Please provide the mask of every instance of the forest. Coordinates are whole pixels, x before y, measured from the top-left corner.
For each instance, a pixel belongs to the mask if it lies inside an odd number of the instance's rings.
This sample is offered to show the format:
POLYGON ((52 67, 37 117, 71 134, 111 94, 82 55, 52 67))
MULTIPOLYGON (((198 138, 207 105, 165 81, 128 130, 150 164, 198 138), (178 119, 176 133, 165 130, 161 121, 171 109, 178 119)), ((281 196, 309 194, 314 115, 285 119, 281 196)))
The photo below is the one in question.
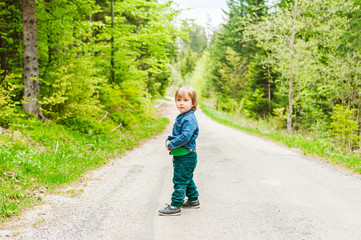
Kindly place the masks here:
POLYGON ((37 1, 34 9, 35 1, 7 1, 1 3, 1 43, 1 112, 0 123, 5 127, 15 118, 22 117, 25 113, 34 114, 41 120, 46 119, 76 128, 87 120, 91 125, 93 120, 102 117, 108 111, 108 121, 116 123, 122 122, 124 126, 140 121, 132 116, 150 118, 149 102, 152 96, 159 94, 163 95, 169 80, 169 60, 175 49, 174 40, 181 32, 171 23, 177 12, 170 7, 170 3, 161 4, 156 1, 119 1, 115 3, 106 1, 37 1), (33 11, 26 11, 26 6, 33 11))
POLYGON ((182 80, 195 86, 203 98, 208 100, 218 110, 238 115, 248 119, 263 120, 272 125, 274 130, 285 130, 289 133, 298 133, 312 136, 317 139, 324 139, 339 146, 345 151, 358 152, 361 148, 360 142, 361 106, 361 63, 360 59, 361 27, 360 0, 350 0, 315 1, 307 0, 281 0, 271 5, 268 1, 254 0, 228 0, 227 22, 215 31, 208 43, 202 43, 206 46, 201 58, 196 50, 206 34, 205 30, 194 30, 191 34, 197 37, 198 41, 187 43, 184 49, 185 60, 177 65, 182 79, 185 71, 190 75, 182 80), (198 72, 193 75, 191 73, 196 67, 198 72))
POLYGON ((165 94, 166 88, 170 81, 170 60, 175 55, 177 39, 186 35, 174 22, 179 13, 171 1, 143 0, 106 1, 102 0, 28 0, 21 1, 8 0, 0 2, 0 178, 0 222, 10 216, 18 214, 25 207, 41 201, 40 193, 77 179, 85 172, 100 166, 112 158, 119 156, 137 144, 143 139, 160 132, 170 120, 159 117, 154 106, 159 98, 165 94))
POLYGON ((252 0, 227 0, 228 9, 224 10, 227 19, 219 28, 213 29, 197 26, 191 21, 179 21, 180 11, 172 1, 146 0, 124 0, 118 1, 96 0, 4 0, 0 5, 0 222, 11 216, 19 214, 23 208, 41 202, 41 193, 76 180, 88 170, 98 167, 136 145, 142 139, 153 135, 165 128, 170 120, 161 118, 153 106, 166 95, 168 89, 183 85, 192 85, 196 90, 205 109, 210 108, 251 121, 262 121, 271 126, 271 130, 312 137, 328 148, 344 153, 358 155, 361 149, 361 60, 361 0, 282 0, 278 1, 252 0))

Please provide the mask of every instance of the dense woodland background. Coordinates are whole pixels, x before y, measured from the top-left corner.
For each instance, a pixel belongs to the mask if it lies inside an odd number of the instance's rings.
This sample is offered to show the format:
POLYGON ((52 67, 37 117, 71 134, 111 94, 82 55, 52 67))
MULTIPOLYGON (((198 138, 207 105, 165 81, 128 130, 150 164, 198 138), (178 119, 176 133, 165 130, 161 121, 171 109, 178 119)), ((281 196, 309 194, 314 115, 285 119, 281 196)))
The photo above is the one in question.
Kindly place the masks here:
POLYGON ((333 142, 347 150, 356 151, 360 150, 361 96, 361 63, 360 59, 361 41, 361 0, 332 0, 328 1, 308 0, 281 0, 272 5, 268 1, 254 0, 229 0, 227 14, 228 20, 221 28, 215 31, 208 43, 199 40, 204 38, 206 31, 194 30, 191 34, 198 36, 198 41, 186 45, 183 51, 185 60, 178 64, 178 70, 187 84, 193 84, 204 98, 212 100, 217 109, 236 114, 252 119, 263 119, 274 125, 274 130, 286 128, 289 133, 294 132, 306 134, 333 142), (198 50, 206 48, 201 58, 198 50), (197 67, 197 74, 190 73, 197 67), (184 78, 185 73, 189 73, 188 77, 184 78), (198 47, 201 42, 203 47, 198 47))
MULTIPOLYGON (((183 85, 193 85, 202 101, 218 110, 250 120, 267 122, 272 131, 285 131, 314 137, 326 149, 359 155, 361 147, 361 43, 361 0, 283 0, 270 2, 261 0, 228 0, 227 18, 225 24, 216 29, 197 26, 190 21, 178 21, 179 11, 172 1, 148 0, 121 0, 117 1, 93 0, 4 0, 0 5, 0 221, 17 214, 25 207, 41 201, 40 193, 77 179, 85 172, 103 164, 109 159, 120 155, 143 139, 162 130, 169 121, 159 117, 154 106, 167 90, 183 85)), ((361 171, 359 157, 352 168, 361 171)))
POLYGON ((182 28, 174 23, 180 11, 175 9, 171 1, 139 0, 106 1, 102 0, 27 0, 22 1, 6 0, 0 2, 0 222, 13 215, 19 214, 23 208, 41 201, 41 194, 60 185, 77 180, 87 171, 100 166, 110 159, 121 155, 145 138, 155 134, 163 129, 170 120, 159 117, 154 106, 160 102, 155 100, 165 94, 166 88, 170 81, 170 60, 175 56, 176 40, 187 36, 182 28))
POLYGON ((153 96, 164 95, 170 77, 169 62, 175 50, 175 39, 181 33, 173 24, 178 11, 171 9, 171 2, 161 3, 157 1, 102 1, 52 0, 36 1, 36 7, 32 7, 35 1, 16 1, 7 0, 0 4, 1 35, 0 40, 1 66, 0 97, 1 107, 0 124, 7 126, 16 118, 25 116, 19 107, 42 118, 77 128, 86 123, 96 122, 108 112, 107 121, 125 126, 132 125, 145 119, 150 120, 153 114, 150 105, 150 100, 153 96), (40 92, 31 97, 23 92, 36 87, 24 85, 24 76, 31 71, 31 81, 40 83, 40 92), (37 34, 37 38, 32 45, 37 47, 37 54, 25 52, 26 39, 30 38, 37 34), (36 17, 24 12, 23 5, 28 2, 31 8, 36 10, 36 17), (25 106, 30 105, 31 101, 39 101, 38 109, 27 110, 25 106), (28 62, 36 62, 38 57, 37 67, 27 67, 28 62), (37 28, 25 27, 25 22, 32 22, 37 28))

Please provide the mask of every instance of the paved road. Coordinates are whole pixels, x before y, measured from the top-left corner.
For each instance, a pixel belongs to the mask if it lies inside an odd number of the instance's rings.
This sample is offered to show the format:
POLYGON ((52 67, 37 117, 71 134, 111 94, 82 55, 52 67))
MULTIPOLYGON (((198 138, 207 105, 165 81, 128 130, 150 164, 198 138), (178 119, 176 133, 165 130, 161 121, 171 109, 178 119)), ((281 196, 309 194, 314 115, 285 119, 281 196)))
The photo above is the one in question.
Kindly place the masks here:
MULTIPOLYGON (((166 131, 141 145, 123 157, 112 161, 106 166, 90 174, 86 186, 80 186, 85 190, 80 197, 71 198, 57 195, 49 196, 44 204, 28 212, 0 232, 0 238, 47 239, 151 239, 159 240, 180 239, 287 239, 361 239, 361 177, 348 174, 328 165, 309 159, 275 144, 216 123, 207 117, 201 111, 196 111, 200 126, 200 135, 198 139, 198 150, 199 162, 195 174, 195 180, 199 188, 201 209, 184 209, 181 216, 171 217, 158 216, 157 211, 170 201, 172 170, 171 160, 164 147, 164 141, 170 130, 171 125, 166 131)), ((177 113, 171 103, 166 103, 167 113, 173 121, 177 113)))

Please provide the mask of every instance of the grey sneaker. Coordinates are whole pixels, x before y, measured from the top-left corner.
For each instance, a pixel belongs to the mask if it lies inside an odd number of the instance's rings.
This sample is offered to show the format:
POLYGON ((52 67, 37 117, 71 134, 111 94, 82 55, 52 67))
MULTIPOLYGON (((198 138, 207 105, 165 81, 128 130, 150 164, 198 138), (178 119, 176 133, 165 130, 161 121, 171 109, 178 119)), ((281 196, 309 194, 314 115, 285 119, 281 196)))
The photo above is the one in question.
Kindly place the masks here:
POLYGON ((162 210, 159 210, 159 215, 166 216, 176 216, 181 214, 181 210, 180 207, 175 207, 168 204, 165 204, 168 206, 162 210))
POLYGON ((200 208, 200 204, 199 200, 195 200, 193 201, 186 201, 184 204, 183 203, 181 207, 186 208, 200 208))

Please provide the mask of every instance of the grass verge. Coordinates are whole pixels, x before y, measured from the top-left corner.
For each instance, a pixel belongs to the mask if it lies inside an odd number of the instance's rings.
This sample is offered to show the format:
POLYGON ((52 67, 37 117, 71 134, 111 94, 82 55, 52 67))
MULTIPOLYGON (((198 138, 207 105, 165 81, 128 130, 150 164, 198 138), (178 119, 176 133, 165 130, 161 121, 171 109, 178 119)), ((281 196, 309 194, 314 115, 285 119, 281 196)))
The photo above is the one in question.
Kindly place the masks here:
MULTIPOLYGON (((266 126, 266 124, 248 123, 248 127, 244 122, 234 115, 218 111, 204 103, 199 103, 203 112, 214 120, 222 124, 230 126, 240 130, 278 142, 283 144, 290 148, 296 148, 302 151, 306 155, 311 155, 315 157, 319 157, 325 159, 329 162, 345 167, 356 173, 361 173, 361 159, 359 155, 349 152, 343 152, 341 148, 332 143, 331 139, 314 138, 295 133, 289 134, 282 131, 272 130, 270 126, 266 126)), ((252 121, 251 119, 246 121, 252 121)))
POLYGON ((170 121, 166 118, 160 118, 153 121, 149 121, 141 123, 129 129, 120 128, 116 131, 105 134, 87 134, 72 130, 62 125, 52 124, 44 124, 36 120, 21 120, 18 124, 11 127, 11 129, 4 129, 0 128, 0 224, 11 216, 19 215, 22 209, 41 202, 41 194, 46 191, 53 190, 57 187, 71 183, 78 179, 87 171, 99 167, 111 159, 121 155, 127 150, 131 149, 143 139, 154 135, 163 130, 170 121))

